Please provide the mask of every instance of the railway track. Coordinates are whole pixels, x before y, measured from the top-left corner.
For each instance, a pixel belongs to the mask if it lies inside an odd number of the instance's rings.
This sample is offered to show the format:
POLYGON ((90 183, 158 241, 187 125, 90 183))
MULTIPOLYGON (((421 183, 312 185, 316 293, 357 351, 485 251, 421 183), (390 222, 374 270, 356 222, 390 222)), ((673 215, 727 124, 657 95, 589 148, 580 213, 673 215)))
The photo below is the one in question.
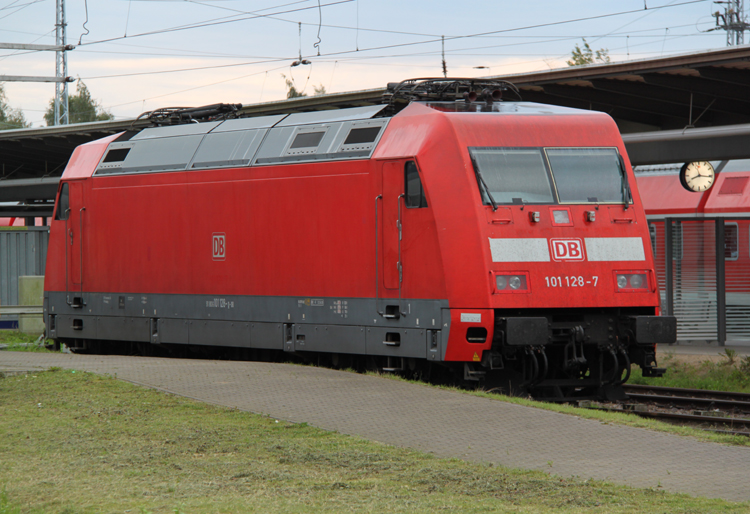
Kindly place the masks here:
POLYGON ((746 393, 706 390, 698 389, 678 388, 646 385, 626 384, 622 387, 628 395, 639 394, 665 395, 678 396, 690 395, 694 398, 729 400, 750 403, 750 393, 746 393))
POLYGON ((737 415, 750 415, 750 394, 742 393, 663 387, 634 385, 625 385, 624 389, 630 400, 669 407, 690 408, 701 411, 716 410, 722 412, 727 412, 737 415))
POLYGON ((654 418, 690 426, 708 431, 727 434, 750 436, 750 394, 730 392, 638 385, 624 385, 624 389, 629 398, 615 407, 605 407, 606 410, 629 412, 644 417, 654 418))

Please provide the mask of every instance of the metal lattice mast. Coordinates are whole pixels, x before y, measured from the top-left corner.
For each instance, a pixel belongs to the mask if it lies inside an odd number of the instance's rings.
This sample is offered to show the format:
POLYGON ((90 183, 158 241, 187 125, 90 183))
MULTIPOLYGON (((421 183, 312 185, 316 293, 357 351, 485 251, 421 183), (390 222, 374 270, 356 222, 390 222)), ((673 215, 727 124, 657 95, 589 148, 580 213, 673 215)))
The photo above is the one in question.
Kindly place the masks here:
POLYGON ((55 87, 54 118, 54 125, 65 125, 69 124, 68 93, 67 70, 66 35, 65 0, 56 0, 56 46, 62 48, 56 52, 56 78, 61 81, 56 82, 55 87))
POLYGON ((713 2, 717 4, 725 4, 723 13, 716 11, 713 15, 716 19, 716 26, 713 30, 724 29, 727 33, 727 46, 736 46, 744 44, 744 32, 750 29, 750 24, 747 23, 744 13, 744 0, 721 0, 713 2))

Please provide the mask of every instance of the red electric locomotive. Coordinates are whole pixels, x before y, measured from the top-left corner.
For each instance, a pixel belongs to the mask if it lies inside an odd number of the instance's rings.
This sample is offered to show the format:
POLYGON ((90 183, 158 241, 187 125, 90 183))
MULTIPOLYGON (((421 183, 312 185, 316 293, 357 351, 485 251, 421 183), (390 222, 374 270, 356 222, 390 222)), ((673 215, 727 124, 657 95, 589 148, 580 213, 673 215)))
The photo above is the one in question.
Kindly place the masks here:
POLYGON ((616 123, 606 114, 500 99, 503 92, 515 90, 509 83, 481 83, 470 80, 428 79, 389 85, 386 105, 162 126, 110 137, 77 147, 61 180, 49 242, 45 289, 45 317, 48 336, 77 350, 105 351, 125 340, 146 350, 153 345, 223 346, 308 354, 319 351, 338 359, 359 354, 385 369, 449 368, 466 380, 552 399, 617 396, 633 361, 648 375, 656 375, 655 344, 675 341, 675 319, 661 316, 647 223, 616 123))

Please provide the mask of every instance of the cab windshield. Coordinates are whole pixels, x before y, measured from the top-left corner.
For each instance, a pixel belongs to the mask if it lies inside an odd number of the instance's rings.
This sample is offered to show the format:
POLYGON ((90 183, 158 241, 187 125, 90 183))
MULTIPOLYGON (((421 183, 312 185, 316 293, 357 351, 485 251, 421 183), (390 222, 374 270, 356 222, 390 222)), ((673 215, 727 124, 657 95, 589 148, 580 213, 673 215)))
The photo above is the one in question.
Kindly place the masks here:
POLYGON ((616 148, 485 148, 474 147, 469 149, 484 204, 536 204, 625 203, 630 201, 627 179, 616 148))

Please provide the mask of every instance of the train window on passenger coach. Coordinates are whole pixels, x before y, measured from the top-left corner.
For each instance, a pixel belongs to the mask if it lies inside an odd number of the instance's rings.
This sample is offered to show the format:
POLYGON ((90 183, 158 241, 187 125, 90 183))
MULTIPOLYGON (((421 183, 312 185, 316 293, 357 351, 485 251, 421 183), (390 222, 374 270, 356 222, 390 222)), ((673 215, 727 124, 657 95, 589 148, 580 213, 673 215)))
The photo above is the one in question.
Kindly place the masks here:
POLYGON ((55 216, 55 220, 67 220, 69 213, 70 209, 69 200, 69 187, 67 183, 64 183, 62 186, 58 202, 57 210, 55 216))
POLYGON ((487 193, 487 189, 495 202, 504 204, 543 203, 554 203, 551 182, 544 161, 541 150, 537 148, 476 148, 469 148, 477 176, 478 184, 484 204, 488 205, 492 203, 487 193))
POLYGON ((558 196, 561 203, 622 203, 626 202, 627 187, 623 181, 628 179, 621 172, 617 151, 613 148, 546 148, 546 152, 557 188, 558 196))
POLYGON ((428 207, 424 191, 421 182, 416 164, 414 161, 408 161, 405 165, 405 203, 408 208, 421 208, 428 207))
POLYGON ((724 254, 725 260, 733 261, 738 259, 739 249, 739 243, 738 239, 739 233, 737 223, 725 223, 724 228, 724 254))

